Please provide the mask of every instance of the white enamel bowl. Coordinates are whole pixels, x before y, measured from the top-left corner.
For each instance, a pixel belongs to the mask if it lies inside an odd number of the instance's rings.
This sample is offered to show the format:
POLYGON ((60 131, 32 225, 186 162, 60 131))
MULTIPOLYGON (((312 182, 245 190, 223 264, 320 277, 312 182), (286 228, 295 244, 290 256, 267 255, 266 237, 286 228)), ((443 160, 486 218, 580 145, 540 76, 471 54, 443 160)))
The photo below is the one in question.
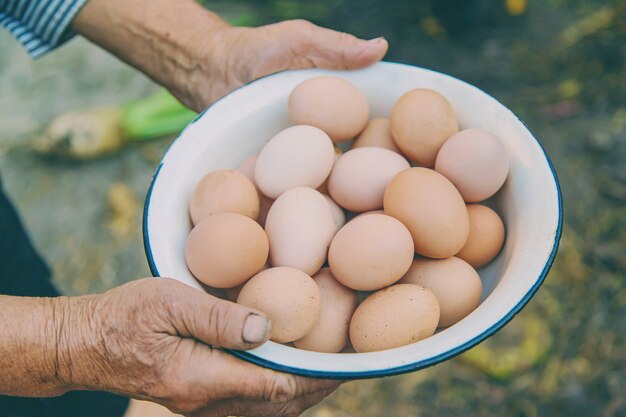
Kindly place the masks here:
POLYGON ((484 286, 483 303, 462 321, 426 339, 410 345, 381 352, 355 354, 328 354, 305 351, 270 342, 252 351, 232 353, 248 361, 277 370, 314 377, 352 379, 392 375, 420 369, 448 359, 474 346, 500 329, 522 309, 543 282, 556 254, 562 223, 561 199, 558 181, 552 165, 537 139, 513 113, 495 99, 473 86, 449 76, 413 66, 383 62, 363 70, 344 72, 317 70, 287 71, 262 78, 231 93, 206 110, 182 132, 167 152, 154 176, 146 201, 144 215, 144 244, 153 276, 173 277, 195 288, 201 288, 186 267, 183 254, 185 241, 191 227, 188 212, 188 202, 194 186, 203 175, 218 168, 236 167, 245 158, 259 151, 273 135, 290 125, 287 113, 287 96, 297 84, 306 79, 323 74, 332 74, 349 80, 361 89, 369 99, 372 117, 389 115, 394 103, 406 90, 421 87, 434 89, 446 96, 457 112, 462 128, 479 127, 493 132, 506 144, 512 159, 508 180, 492 202, 503 216, 507 234, 503 250, 493 262, 479 271, 484 286))

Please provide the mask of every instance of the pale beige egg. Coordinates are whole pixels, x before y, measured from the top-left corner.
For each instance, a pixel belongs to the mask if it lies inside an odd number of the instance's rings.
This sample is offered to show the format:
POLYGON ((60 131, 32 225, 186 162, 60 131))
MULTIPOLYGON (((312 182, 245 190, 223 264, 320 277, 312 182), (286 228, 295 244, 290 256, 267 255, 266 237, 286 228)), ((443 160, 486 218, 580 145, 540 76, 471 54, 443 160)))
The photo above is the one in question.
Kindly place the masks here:
POLYGON ((340 206, 352 211, 361 212, 379 209, 383 207, 383 198, 386 186, 396 174, 410 167, 408 161, 398 153, 379 147, 364 147, 351 150, 345 153, 336 161, 328 181, 328 188, 331 196, 340 206))
POLYGON ((336 231, 336 223, 327 199, 320 193, 312 188, 304 187, 297 187, 287 191, 278 198, 271 207, 266 220, 265 229, 269 240, 270 250, 270 261, 273 266, 286 266, 298 269, 310 275, 315 274, 322 266, 326 259, 329 245, 336 231))
POLYGON ((300 186, 315 188, 319 187, 327 178, 333 166, 335 155, 333 144, 327 134, 314 126, 299 125, 287 128, 276 135, 263 147, 256 162, 254 177, 257 185, 263 194, 270 198, 275 199, 285 191, 300 186))
POLYGON ((333 217, 336 227, 336 231, 340 230, 346 222, 346 217, 344 212, 342 208, 327 194, 323 194, 330 206, 333 217))
POLYGON ((494 134, 482 129, 466 129, 454 135, 443 144, 436 160, 435 169, 449 179, 457 188, 466 202, 477 202, 485 200, 495 194, 503 185, 508 175, 510 160, 506 147, 494 134))
MULTIPOLYGON (((328 177, 318 188, 317 186, 317 190, 323 194, 329 194, 328 187, 328 177)), ((343 151, 338 147, 336 146, 334 147, 335 151, 335 156, 334 163, 337 163, 336 162, 343 153, 343 151)))

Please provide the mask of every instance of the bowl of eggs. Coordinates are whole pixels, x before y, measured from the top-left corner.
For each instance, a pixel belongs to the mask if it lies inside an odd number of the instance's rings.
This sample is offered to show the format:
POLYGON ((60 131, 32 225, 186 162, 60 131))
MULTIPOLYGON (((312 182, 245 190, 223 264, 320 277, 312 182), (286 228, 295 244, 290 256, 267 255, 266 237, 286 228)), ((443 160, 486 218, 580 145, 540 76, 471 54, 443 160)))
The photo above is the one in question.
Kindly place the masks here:
POLYGON ((393 375, 423 368, 456 356, 498 331, 524 307, 543 282, 556 254, 562 226, 562 205, 558 181, 550 160, 536 138, 510 110, 479 89, 451 76, 409 65, 383 62, 362 70, 341 72, 316 69, 284 72, 264 77, 229 94, 206 110, 175 139, 155 174, 146 201, 144 213, 144 244, 153 276, 171 277, 198 289, 264 312, 271 320, 271 341, 251 351, 229 351, 242 359, 280 371, 320 378, 355 379, 393 375))

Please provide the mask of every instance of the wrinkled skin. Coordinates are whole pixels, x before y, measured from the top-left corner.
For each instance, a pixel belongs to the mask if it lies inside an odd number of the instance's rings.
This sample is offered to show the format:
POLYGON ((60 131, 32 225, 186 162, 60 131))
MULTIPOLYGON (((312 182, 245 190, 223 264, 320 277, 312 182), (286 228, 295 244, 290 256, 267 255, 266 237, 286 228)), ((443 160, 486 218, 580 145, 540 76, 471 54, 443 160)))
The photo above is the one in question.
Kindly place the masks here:
POLYGON ((234 415, 257 416, 296 416, 328 395, 339 385, 338 381, 314 380, 276 372, 244 362, 212 346, 221 346, 234 349, 249 349, 259 344, 245 342, 242 337, 242 329, 245 319, 251 314, 261 313, 214 297, 173 280, 148 278, 129 283, 101 295, 59 299, 56 316, 64 321, 59 326, 59 374, 68 389, 97 388, 159 403, 178 413, 206 417, 234 415))
POLYGON ((236 28, 226 27, 219 29, 216 43, 204 44, 198 55, 215 57, 200 61, 206 63, 196 68, 181 87, 172 89, 173 93, 186 105, 198 111, 205 107, 237 87, 266 75, 289 69, 321 68, 334 69, 356 69, 365 67, 382 58, 387 50, 388 44, 383 38, 370 41, 361 40, 351 35, 319 27, 305 20, 292 20, 255 28, 236 28), (200 84, 211 88, 199 88, 200 84))

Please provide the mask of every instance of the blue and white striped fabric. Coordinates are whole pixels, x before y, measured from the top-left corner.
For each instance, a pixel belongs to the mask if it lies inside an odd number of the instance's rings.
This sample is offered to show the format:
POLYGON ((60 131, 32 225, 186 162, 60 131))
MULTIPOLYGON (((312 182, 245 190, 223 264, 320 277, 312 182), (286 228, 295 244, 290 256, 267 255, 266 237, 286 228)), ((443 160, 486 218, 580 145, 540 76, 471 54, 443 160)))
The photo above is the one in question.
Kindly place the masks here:
POLYGON ((70 26, 73 19, 87 0, 0 0, 0 24, 6 28, 21 42, 32 57, 38 57, 59 46, 70 39, 75 35, 70 26))

